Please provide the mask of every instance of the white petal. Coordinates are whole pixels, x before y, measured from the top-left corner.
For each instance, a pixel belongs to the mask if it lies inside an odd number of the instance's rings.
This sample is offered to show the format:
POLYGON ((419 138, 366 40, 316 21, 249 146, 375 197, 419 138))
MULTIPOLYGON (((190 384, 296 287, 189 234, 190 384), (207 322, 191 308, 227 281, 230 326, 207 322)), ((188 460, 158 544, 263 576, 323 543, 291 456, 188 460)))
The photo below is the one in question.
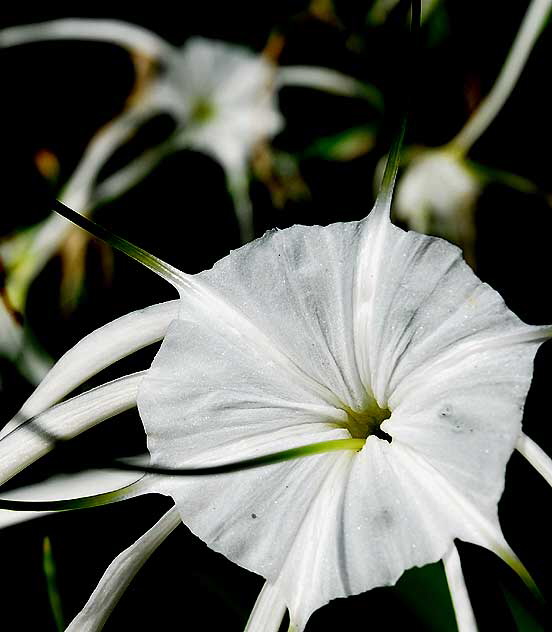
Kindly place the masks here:
MULTIPOLYGON (((5 492, 0 492, 1 499, 22 501, 46 501, 72 499, 95 495, 119 489, 137 481, 137 474, 128 472, 111 472, 103 470, 87 470, 69 475, 58 475, 36 484, 30 485, 5 492)), ((16 511, 0 509, 0 528, 41 517, 56 512, 46 511, 16 511)), ((145 492, 147 487, 138 486, 118 500, 123 500, 145 492)))
POLYGON ((411 446, 439 471, 489 518, 495 514, 497 504, 503 490, 506 464, 519 437, 524 403, 531 380, 533 361, 539 342, 508 343, 506 337, 500 347, 490 347, 482 343, 463 356, 457 353, 454 362, 441 363, 421 380, 412 381, 410 387, 400 384, 389 400, 393 416, 382 424, 386 431, 396 440, 411 446))
POLYGON ((116 361, 146 346, 162 339, 170 322, 176 317, 178 309, 178 301, 170 301, 130 313, 113 321, 89 334, 62 356, 53 368, 25 403, 15 418, 4 427, 0 433, 0 438, 5 436, 26 419, 43 412, 92 376, 116 361))
POLYGON ((287 66, 279 68, 277 78, 277 87, 290 86, 308 87, 350 97, 363 97, 371 101, 376 105, 381 106, 382 102, 382 98, 376 90, 357 80, 340 72, 328 68, 308 66, 287 66))
POLYGON ((249 618, 244 632, 278 632, 283 618, 286 611, 286 606, 276 587, 268 582, 265 582, 249 618))
MULTIPOLYGON (((321 385, 317 390, 321 397, 351 405, 364 403, 365 390, 356 369, 353 342, 351 335, 354 308, 352 296, 355 278, 356 249, 361 239, 361 224, 350 223, 321 227, 296 226, 290 229, 272 232, 240 249, 218 262, 213 269, 200 275, 200 279, 214 289, 235 312, 242 314, 256 331, 265 336, 273 350, 285 355, 313 383, 321 385)), ((266 356, 267 347, 261 347, 260 334, 251 334, 259 354, 266 356)), ((181 293, 183 300, 183 317, 192 318, 186 311, 189 301, 187 293, 181 293)), ((215 314, 216 327, 227 329, 221 317, 215 314)), ((234 321, 242 336, 245 328, 234 321)), ((288 361, 286 369, 293 370, 288 361)))
POLYGON ((25 43, 63 39, 105 41, 157 58, 165 58, 174 53, 175 49, 167 42, 152 32, 137 25, 117 20, 99 19, 87 19, 69 18, 27 25, 10 27, 0 31, 0 47, 14 46, 25 43))
POLYGON ((548 455, 532 440, 528 436, 523 433, 522 432, 516 444, 517 449, 550 485, 552 485, 552 461, 548 455))
POLYGON ((175 509, 171 509, 148 531, 132 545, 117 556, 107 569, 84 607, 67 628, 65 632, 99 632, 136 574, 151 555, 180 523, 180 518, 175 509))
POLYGON ((54 448, 55 440, 67 440, 93 427, 102 421, 131 408, 136 405, 137 390, 145 372, 140 372, 115 380, 75 397, 52 408, 34 418, 22 426, 15 429, 0 441, 0 484, 4 483, 16 474, 54 448))
POLYGON ((458 628, 458 632, 477 632, 477 627, 468 592, 465 583, 457 548, 453 545, 449 553, 444 557, 443 561, 456 618, 458 628))
POLYGON ((506 336, 532 337, 535 341, 544 339, 544 328, 526 326, 507 308, 499 294, 478 279, 463 260, 459 249, 442 240, 413 233, 407 233, 391 225, 379 232, 380 243, 376 243, 375 233, 367 222, 368 238, 359 255, 359 266, 364 266, 359 275, 359 290, 357 318, 365 323, 366 336, 357 338, 356 346, 366 351, 371 369, 365 379, 371 386, 378 401, 386 403, 400 383, 414 370, 424 371, 429 364, 447 353, 457 354, 465 345, 472 345, 477 352, 481 343, 493 339, 496 349, 511 342, 506 336), (371 286, 364 287, 368 279, 371 286))

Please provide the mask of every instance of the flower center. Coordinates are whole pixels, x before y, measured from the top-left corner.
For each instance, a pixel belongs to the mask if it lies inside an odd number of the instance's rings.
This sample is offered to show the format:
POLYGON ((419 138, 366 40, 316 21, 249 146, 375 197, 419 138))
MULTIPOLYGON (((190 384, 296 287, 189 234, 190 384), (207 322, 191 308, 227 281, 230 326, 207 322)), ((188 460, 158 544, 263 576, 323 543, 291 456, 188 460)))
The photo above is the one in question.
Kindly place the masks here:
POLYGON ((191 120, 195 123, 203 124, 213 118, 215 114, 215 108, 213 104, 208 100, 204 98, 199 98, 194 104, 191 110, 190 116, 191 120))
POLYGON ((367 437, 372 436, 391 442, 392 437, 380 428, 383 421, 390 418, 391 412, 387 409, 381 409, 374 400, 361 411, 355 411, 347 407, 343 408, 349 417, 343 426, 349 431, 352 438, 366 439, 367 437))

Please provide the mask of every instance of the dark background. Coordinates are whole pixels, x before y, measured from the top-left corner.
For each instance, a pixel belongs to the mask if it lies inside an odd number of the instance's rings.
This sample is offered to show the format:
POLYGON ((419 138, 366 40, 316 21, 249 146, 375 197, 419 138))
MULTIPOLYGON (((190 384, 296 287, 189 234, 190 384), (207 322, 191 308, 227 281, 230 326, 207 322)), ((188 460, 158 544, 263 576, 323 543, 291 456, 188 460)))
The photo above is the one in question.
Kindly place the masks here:
MULTIPOLYGON (((388 148, 406 99, 405 84, 412 84, 414 92, 406 144, 436 146, 450 140, 494 81, 529 3, 473 2, 443 2, 422 28, 419 58, 414 66, 403 14, 395 10, 386 24, 375 27, 365 22, 371 2, 335 2, 337 23, 324 22, 307 13, 308 3, 186 3, 183 11, 153 9, 148 13, 34 13, 27 11, 1 16, 0 27, 70 16, 119 18, 141 24, 178 45, 191 35, 219 38, 261 51, 275 28, 287 38, 280 64, 314 64, 338 69, 378 86, 387 102, 383 117, 365 103, 298 88, 283 89, 279 98, 287 126, 271 145, 300 157, 300 173, 311 195, 275 208, 265 185, 254 179, 251 186, 257 236, 270 227, 361 219, 372 205, 374 169, 388 148), (305 152, 316 139, 367 123, 378 130, 375 149, 350 161, 331 161, 305 152)), ((56 186, 46 183, 33 163, 36 152, 46 148, 58 156, 60 185, 70 176, 93 133, 120 111, 133 82, 133 66, 125 51, 104 43, 52 42, 0 51, 2 90, 0 125, 3 158, 0 235, 6 235, 46 216, 56 186)), ((477 273, 501 293, 510 308, 529 324, 552 323, 550 294, 552 212, 546 195, 552 191, 550 175, 551 98, 547 90, 552 34, 548 27, 539 40, 515 90, 497 119, 469 154, 482 164, 530 178, 542 192, 528 196, 498 183, 487 186, 477 203, 477 273)), ((171 504, 166 498, 146 497, 111 506, 41 519, 0 532, 3 629, 54 630, 42 569, 42 539, 50 535, 67 622, 79 611, 109 562, 153 524, 171 504)), ((188 273, 200 272, 240 243, 221 168, 209 158, 192 152, 181 152, 164 161, 143 183, 120 199, 100 209, 94 217, 103 224, 188 273)), ((263 581, 211 551, 180 526, 144 567, 109 620, 104 630, 157 630, 186 628, 242 630, 263 581)), ((138 265, 115 252, 112 277, 100 273, 101 247, 92 240, 88 250, 87 279, 77 308, 69 314, 59 305, 60 264, 55 257, 31 287, 25 317, 42 345, 56 358, 89 331, 133 309, 175 297, 171 287, 138 265)), ((396 589, 378 589, 364 595, 334 602, 314 614, 308 626, 309 632, 356 626, 442 631, 455 629, 438 565, 406 573, 396 589)), ((532 573, 546 598, 552 587, 549 507, 552 491, 517 453, 510 461, 500 513, 505 536, 532 573)), ((515 594, 529 614, 522 629, 544 629, 547 613, 537 606, 511 571, 487 552, 461 544, 466 575, 481 630, 516 630, 501 587, 515 594)), ((12 485, 39 479, 54 471, 78 469, 89 459, 134 454, 145 445, 138 416, 130 414, 104 424, 73 443, 71 452, 48 457, 12 485)), ((552 451, 549 406, 549 380, 552 349, 545 345, 539 352, 524 419, 524 430, 548 451, 552 451)), ((1 362, 0 419, 9 419, 32 389, 7 360, 1 362)), ((149 366, 154 350, 146 350, 102 373, 94 383, 149 366)), ((163 118, 147 128, 129 152, 166 133, 171 123, 163 118)))

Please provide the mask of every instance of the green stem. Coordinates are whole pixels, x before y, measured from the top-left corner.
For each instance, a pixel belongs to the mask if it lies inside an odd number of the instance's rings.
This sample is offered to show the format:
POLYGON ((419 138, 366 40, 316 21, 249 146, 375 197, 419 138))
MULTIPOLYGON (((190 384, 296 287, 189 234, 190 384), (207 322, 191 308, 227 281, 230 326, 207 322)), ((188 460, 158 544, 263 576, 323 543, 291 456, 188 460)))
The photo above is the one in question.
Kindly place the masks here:
POLYGON ((61 600, 57 584, 56 573, 56 565, 52 553, 51 543, 49 537, 45 537, 43 541, 43 568, 46 579, 49 603, 53 615, 57 630, 61 632, 65 629, 61 600))

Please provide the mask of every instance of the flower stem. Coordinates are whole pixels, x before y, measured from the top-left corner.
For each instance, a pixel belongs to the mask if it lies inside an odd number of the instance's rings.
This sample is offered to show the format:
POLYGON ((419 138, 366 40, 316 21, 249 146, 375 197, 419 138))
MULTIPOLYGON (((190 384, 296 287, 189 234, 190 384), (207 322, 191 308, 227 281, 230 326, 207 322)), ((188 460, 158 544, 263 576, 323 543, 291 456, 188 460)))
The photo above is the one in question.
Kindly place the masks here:
POLYGON ((56 565, 52 553, 52 549, 50 539, 46 536, 43 541, 43 568, 46 579, 47 585, 48 598, 56 626, 57 630, 61 632, 65 629, 61 600, 57 584, 56 573, 56 565))
POLYGON ((492 122, 510 95, 518 79, 530 53, 535 43, 552 4, 552 0, 533 0, 527 11, 515 40, 498 77, 490 92, 481 102, 466 124, 449 145, 461 155, 465 155, 476 141, 492 122))

